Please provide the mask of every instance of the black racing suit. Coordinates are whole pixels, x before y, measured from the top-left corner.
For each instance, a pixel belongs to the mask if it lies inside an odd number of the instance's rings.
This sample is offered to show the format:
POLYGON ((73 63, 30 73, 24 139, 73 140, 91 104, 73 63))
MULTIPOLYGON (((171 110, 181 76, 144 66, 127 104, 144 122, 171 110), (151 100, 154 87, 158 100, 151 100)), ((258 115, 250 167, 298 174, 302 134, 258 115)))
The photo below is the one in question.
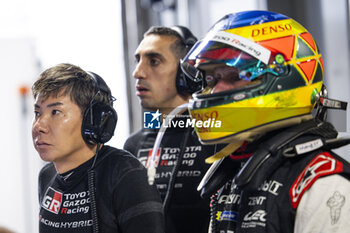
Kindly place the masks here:
MULTIPOLYGON (((158 153, 158 164, 156 172, 155 182, 160 193, 163 201, 168 192, 171 192, 172 197, 169 203, 169 207, 165 214, 166 218, 166 232, 189 233, 194 233, 207 232, 209 223, 209 198, 202 199, 199 192, 196 189, 209 166, 205 162, 205 158, 214 154, 216 150, 216 146, 206 146, 201 144, 198 139, 192 128, 188 129, 177 127, 173 128, 168 128, 162 140, 160 147, 160 153, 158 153), (180 166, 176 176, 175 184, 170 189, 168 186, 175 164, 179 159, 179 154, 183 143, 186 129, 191 131, 185 147, 184 155, 180 159, 180 166)), ((124 148, 133 154, 148 168, 148 160, 152 153, 152 149, 155 142, 158 130, 154 129, 142 129, 131 135, 125 143, 124 148)))
MULTIPOLYGON (((128 152, 107 146, 103 146, 98 154, 94 170, 95 174, 95 190, 99 232, 106 233, 110 232, 133 233, 145 232, 152 233, 164 233, 164 224, 161 201, 155 186, 149 186, 146 173, 144 166, 128 152)), ((72 233, 77 232, 85 233, 92 232, 92 227, 91 200, 88 185, 88 172, 92 165, 94 157, 93 158, 74 169, 63 174, 58 174, 55 169, 54 165, 50 163, 44 166, 39 175, 39 195, 40 207, 39 232, 43 233, 64 232, 72 233)))
MULTIPOLYGON (((238 174, 227 177, 227 182, 212 197, 212 209, 211 232, 220 233, 290 233, 302 231, 294 231, 297 210, 304 194, 317 182, 324 177, 338 175, 345 178, 340 183, 349 186, 350 172, 349 163, 325 147, 317 148, 319 144, 318 138, 324 140, 322 129, 319 133, 313 133, 306 133, 296 138, 274 151, 270 157, 265 157, 264 165, 260 166, 257 172, 249 171, 253 178, 248 182, 239 184, 238 174), (297 145, 305 151, 312 147, 311 151, 296 155, 294 151, 297 145), (261 179, 258 183, 253 179, 261 179)), ((225 159, 227 163, 231 163, 231 169, 236 170, 235 174, 242 171, 248 161, 252 162, 257 153, 260 145, 269 144, 268 140, 278 133, 274 132, 269 134, 255 142, 244 146, 241 151, 225 159)), ((317 215, 327 220, 331 220, 331 204, 324 201, 318 204, 327 210, 322 212, 318 211, 310 213, 310 215, 317 215)), ((339 229, 340 227, 334 224, 344 224, 336 219, 335 223, 325 225, 331 229, 339 229)), ((341 197, 345 197, 344 193, 338 194, 337 188, 329 191, 341 197)), ((344 218, 349 211, 339 205, 338 210, 342 210, 344 218)), ((311 199, 324 194, 320 191, 315 191, 311 199)), ((325 200, 332 200, 332 196, 327 196, 325 200)), ((324 224, 323 220, 319 219, 318 224, 324 224)), ((347 232, 347 229, 343 229, 338 232, 347 232)), ((303 225, 308 225, 307 220, 303 225)), ((328 231, 323 232, 336 232, 332 230, 328 231)), ((333 129, 327 129, 328 133, 333 129)), ((272 144, 269 148, 276 146, 272 144)))

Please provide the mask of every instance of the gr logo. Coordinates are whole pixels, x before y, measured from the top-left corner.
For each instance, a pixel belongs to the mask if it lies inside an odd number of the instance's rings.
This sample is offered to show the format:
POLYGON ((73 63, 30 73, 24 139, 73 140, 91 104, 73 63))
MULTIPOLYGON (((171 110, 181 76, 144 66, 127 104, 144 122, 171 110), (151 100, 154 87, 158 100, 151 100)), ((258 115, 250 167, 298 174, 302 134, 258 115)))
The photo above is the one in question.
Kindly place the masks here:
POLYGON ((50 187, 47 190, 42 202, 42 207, 47 210, 53 213, 58 214, 62 201, 62 193, 59 192, 50 187))

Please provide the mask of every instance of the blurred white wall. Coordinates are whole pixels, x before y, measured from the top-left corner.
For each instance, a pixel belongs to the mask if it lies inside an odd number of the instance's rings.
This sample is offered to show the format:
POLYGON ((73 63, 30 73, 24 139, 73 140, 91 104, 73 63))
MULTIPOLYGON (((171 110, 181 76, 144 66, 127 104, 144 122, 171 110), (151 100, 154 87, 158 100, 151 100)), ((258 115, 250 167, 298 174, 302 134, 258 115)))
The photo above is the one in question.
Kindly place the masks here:
POLYGON ((18 232, 34 232, 37 221, 33 218, 38 216, 37 212, 38 208, 37 189, 37 174, 42 163, 32 147, 30 129, 31 126, 32 100, 31 96, 25 96, 21 97, 19 90, 22 85, 27 86, 30 81, 38 72, 37 61, 34 55, 33 44, 33 40, 29 38, 0 38, 0 60, 1 72, 0 99, 1 103, 0 126, 1 132, 0 137, 2 152, 0 159, 0 183, 1 187, 0 196, 0 225, 9 228, 18 232))
POLYGON ((42 68, 45 69, 62 62, 68 62, 80 66, 86 70, 92 71, 100 75, 108 84, 117 100, 114 105, 118 113, 119 121, 116 131, 116 135, 108 144, 121 148, 129 133, 127 113, 126 90, 124 66, 123 61, 124 61, 122 45, 122 28, 120 2, 119 0, 103 0, 99 1, 89 0, 76 0, 72 1, 66 0, 30 0, 36 4, 30 4, 31 12, 33 15, 30 26, 37 39, 37 49, 38 55, 42 63, 42 68))
POLYGON ((37 176, 40 169, 43 164, 32 145, 31 136, 31 123, 33 115, 33 101, 30 92, 26 98, 21 97, 19 89, 22 85, 30 87, 41 71, 62 62, 68 62, 97 73, 105 79, 117 100, 114 105, 118 113, 119 123, 115 132, 115 136, 108 144, 121 148, 129 133, 123 59, 120 0, 102 0, 98 1, 86 0, 49 0, 12 0, 0 2, 0 63, 1 71, 0 100, 1 112, 0 116, 1 128, 0 140, 3 150, 0 160, 0 207, 0 225, 19 233, 25 233, 38 232, 38 213, 39 205, 37 195, 37 176), (24 107, 28 111, 22 112, 24 107))
MULTIPOLYGON (((340 137, 349 137, 350 135, 350 111, 350 78, 349 80, 350 73, 349 62, 350 58, 349 54, 350 50, 349 45, 349 21, 347 2, 349 0, 341 0, 335 1, 321 0, 322 12, 323 33, 324 41, 324 51, 320 51, 323 53, 325 68, 325 73, 324 75, 328 93, 330 98, 336 99, 348 102, 348 107, 346 112, 333 110, 329 110, 329 120, 337 127, 340 137)), ((350 162, 350 145, 334 150, 339 154, 350 162)))
POLYGON ((243 1, 237 0, 211 0, 209 3, 209 7, 210 11, 208 17, 210 21, 211 25, 212 25, 219 20, 224 16, 231 13, 243 11, 254 10, 267 10, 267 5, 266 0, 247 0, 243 1))

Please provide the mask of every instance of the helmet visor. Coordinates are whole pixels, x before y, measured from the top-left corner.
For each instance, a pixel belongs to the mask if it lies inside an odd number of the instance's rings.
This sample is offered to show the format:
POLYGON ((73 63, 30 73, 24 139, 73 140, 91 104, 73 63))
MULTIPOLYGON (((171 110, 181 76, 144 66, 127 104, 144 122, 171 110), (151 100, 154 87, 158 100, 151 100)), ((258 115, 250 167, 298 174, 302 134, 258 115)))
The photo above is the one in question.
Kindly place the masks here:
POLYGON ((260 76, 266 73, 272 73, 275 75, 279 75, 273 70, 273 65, 269 65, 270 56, 271 52, 267 49, 245 38, 226 32, 217 32, 211 35, 198 42, 181 63, 182 69, 187 76, 193 80, 204 79, 207 86, 214 89, 219 85, 226 88, 221 90, 231 90, 258 82, 260 76))

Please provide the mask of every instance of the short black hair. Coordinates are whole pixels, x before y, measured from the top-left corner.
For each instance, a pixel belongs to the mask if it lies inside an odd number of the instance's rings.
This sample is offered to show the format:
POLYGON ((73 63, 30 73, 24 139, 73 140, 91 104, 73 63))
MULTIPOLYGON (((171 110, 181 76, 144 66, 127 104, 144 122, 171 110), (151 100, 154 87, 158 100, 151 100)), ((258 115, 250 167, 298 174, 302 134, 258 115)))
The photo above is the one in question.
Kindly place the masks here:
POLYGON ((182 37, 179 34, 179 33, 169 27, 159 26, 152 26, 144 33, 144 37, 148 36, 149 35, 153 35, 168 36, 177 38, 177 39, 173 45, 171 45, 171 49, 174 54, 176 58, 180 60, 182 58, 187 54, 187 47, 183 41, 182 37))
POLYGON ((50 97, 54 97, 61 96, 70 95, 71 100, 78 105, 82 113, 82 115, 92 99, 94 98, 98 101, 111 105, 110 97, 107 93, 101 92, 96 97, 97 89, 96 82, 92 76, 87 72, 78 66, 67 63, 62 63, 47 69, 41 73, 39 77, 32 86, 32 90, 33 96, 35 99, 40 93, 44 100, 50 97))

